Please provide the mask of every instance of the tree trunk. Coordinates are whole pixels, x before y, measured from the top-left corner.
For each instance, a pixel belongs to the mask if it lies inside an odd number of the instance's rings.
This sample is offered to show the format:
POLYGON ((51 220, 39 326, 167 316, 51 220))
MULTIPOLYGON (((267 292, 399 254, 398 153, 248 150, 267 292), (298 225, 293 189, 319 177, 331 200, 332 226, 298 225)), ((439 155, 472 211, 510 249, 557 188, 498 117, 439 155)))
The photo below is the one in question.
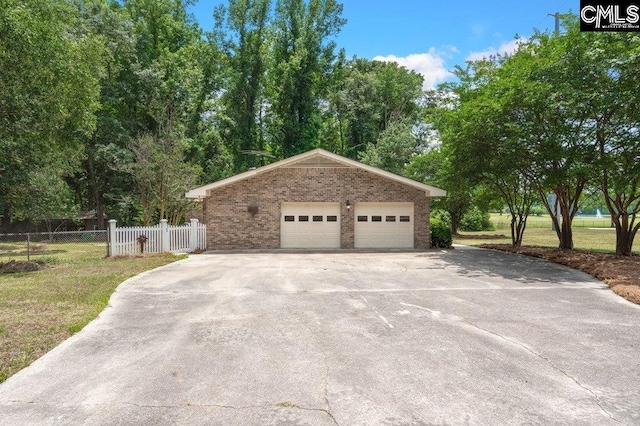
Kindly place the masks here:
POLYGON ((626 256, 630 256, 631 254, 634 236, 631 234, 627 228, 624 228, 616 224, 616 255, 626 256))
POLYGON ((87 156, 88 194, 88 200, 87 210, 96 210, 96 220, 95 224, 97 229, 106 229, 104 218, 104 197, 100 189, 103 185, 99 185, 97 175, 96 177, 94 162, 94 156, 92 150, 89 149, 87 156))
POLYGON ((526 218, 521 218, 515 215, 512 215, 511 226, 511 230, 512 246, 517 247, 521 247, 522 243, 524 231, 526 227, 526 218))
POLYGON ((556 201, 553 205, 547 202, 545 194, 540 188, 539 192, 547 211, 551 218, 554 228, 559 240, 559 248, 565 250, 569 250, 573 249, 572 220, 573 220, 572 209, 572 204, 569 197, 566 193, 555 191, 556 201), (558 217, 558 211, 559 209, 560 217, 558 217))
POLYGON ((452 234, 454 235, 458 235, 458 229, 460 220, 452 216, 451 219, 451 226, 452 234))
POLYGON ((521 246, 521 241, 519 241, 518 234, 518 228, 517 230, 518 225, 515 218, 512 218, 512 220, 510 226, 511 232, 512 246, 517 247, 521 246))
POLYGON ((629 215, 625 209, 623 214, 612 214, 611 217, 616 229, 616 255, 629 256, 632 254, 633 243, 637 232, 640 225, 634 224, 634 220, 629 221, 629 215))
POLYGON ((96 228, 102 230, 102 229, 106 229, 105 225, 104 214, 104 199, 103 194, 99 193, 95 195, 97 195, 96 202, 96 228))
POLYGON ((94 160, 93 153, 91 147, 87 151, 87 159, 86 166, 88 186, 87 207, 88 210, 91 210, 95 208, 95 204, 97 192, 97 185, 94 166, 94 160))
POLYGON ((559 248, 565 250, 572 250, 573 246, 572 229, 570 220, 563 220, 561 226, 560 235, 559 248))
POLYGON ((47 228, 47 232, 49 235, 49 241, 50 243, 53 242, 52 222, 52 219, 48 217, 46 218, 45 219, 46 226, 47 228))

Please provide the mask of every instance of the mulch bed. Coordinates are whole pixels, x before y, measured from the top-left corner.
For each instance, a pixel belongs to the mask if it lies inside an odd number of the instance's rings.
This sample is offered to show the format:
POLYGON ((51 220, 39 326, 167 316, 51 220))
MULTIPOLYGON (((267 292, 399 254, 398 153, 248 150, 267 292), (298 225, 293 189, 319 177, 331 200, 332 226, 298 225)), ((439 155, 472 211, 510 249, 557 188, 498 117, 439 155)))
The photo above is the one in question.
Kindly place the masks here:
POLYGON ((507 238, 507 236, 503 234, 468 234, 470 235, 462 234, 456 234, 455 237, 457 239, 502 239, 507 238))
POLYGON ((140 259, 147 258, 160 257, 164 255, 165 254, 159 253, 140 253, 136 254, 129 254, 125 255, 107 256, 106 258, 107 260, 111 260, 132 259, 140 259))
POLYGON ((585 272, 605 282, 615 293, 636 304, 640 304, 640 256, 635 255, 629 256, 617 256, 613 254, 598 253, 575 250, 562 250, 555 248, 531 246, 516 247, 506 244, 482 244, 481 247, 526 255, 541 258, 585 272))

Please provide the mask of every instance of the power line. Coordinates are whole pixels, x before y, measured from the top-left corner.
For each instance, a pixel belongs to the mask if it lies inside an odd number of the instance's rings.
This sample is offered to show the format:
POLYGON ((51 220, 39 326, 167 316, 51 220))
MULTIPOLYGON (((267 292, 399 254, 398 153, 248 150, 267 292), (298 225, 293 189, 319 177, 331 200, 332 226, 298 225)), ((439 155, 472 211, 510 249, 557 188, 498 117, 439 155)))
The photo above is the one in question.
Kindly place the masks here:
POLYGON ((555 27, 554 31, 556 37, 557 36, 560 34, 560 14, 561 13, 557 12, 554 14, 547 14, 547 16, 550 16, 555 18, 555 27))

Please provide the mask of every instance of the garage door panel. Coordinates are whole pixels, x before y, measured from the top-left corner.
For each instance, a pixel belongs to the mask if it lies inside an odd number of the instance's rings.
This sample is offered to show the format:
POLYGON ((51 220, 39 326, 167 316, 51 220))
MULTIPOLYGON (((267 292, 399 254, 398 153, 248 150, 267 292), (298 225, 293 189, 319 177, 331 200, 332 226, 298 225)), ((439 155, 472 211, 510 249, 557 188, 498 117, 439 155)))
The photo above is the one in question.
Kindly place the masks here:
POLYGON ((357 203, 355 207, 355 248, 414 248, 414 203, 357 203))
POLYGON ((339 203, 281 203, 281 248, 340 248, 340 207, 339 203))

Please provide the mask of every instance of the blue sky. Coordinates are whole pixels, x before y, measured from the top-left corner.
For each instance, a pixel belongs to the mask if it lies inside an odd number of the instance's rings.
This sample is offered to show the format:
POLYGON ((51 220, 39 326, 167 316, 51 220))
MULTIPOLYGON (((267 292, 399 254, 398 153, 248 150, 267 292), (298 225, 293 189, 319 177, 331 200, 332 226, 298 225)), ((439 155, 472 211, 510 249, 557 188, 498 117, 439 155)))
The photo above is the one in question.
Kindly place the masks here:
MULTIPOLYGON (((425 80, 425 89, 450 78, 449 72, 456 64, 464 64, 464 61, 493 53, 510 51, 515 47, 514 38, 516 34, 526 38, 532 35, 534 28, 544 31, 554 29, 554 18, 546 15, 557 12, 564 13, 571 10, 575 13, 579 10, 579 0, 488 0, 343 0, 343 16, 348 21, 336 39, 338 46, 345 49, 349 57, 356 55, 363 58, 395 61, 422 74, 425 80)), ((227 2, 218 0, 200 0, 191 10, 204 30, 211 30, 213 23, 212 12, 215 5, 227 2)))

